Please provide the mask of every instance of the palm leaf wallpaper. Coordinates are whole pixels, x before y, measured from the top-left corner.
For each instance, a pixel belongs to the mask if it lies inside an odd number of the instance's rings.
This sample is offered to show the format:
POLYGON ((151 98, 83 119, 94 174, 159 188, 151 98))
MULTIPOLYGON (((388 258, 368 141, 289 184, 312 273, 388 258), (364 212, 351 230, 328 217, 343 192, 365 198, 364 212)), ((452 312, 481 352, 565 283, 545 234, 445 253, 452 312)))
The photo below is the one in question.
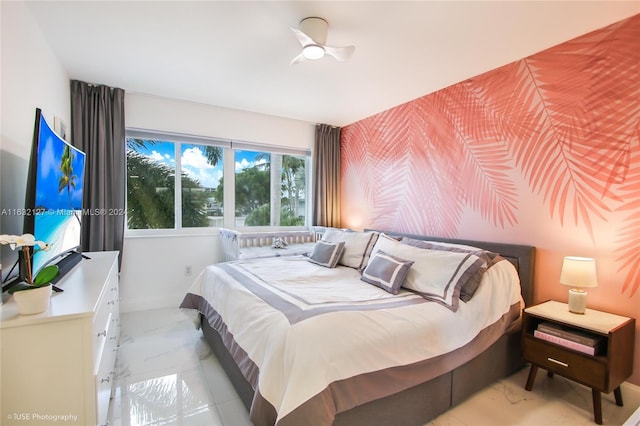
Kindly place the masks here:
POLYGON ((357 228, 365 227, 451 237, 463 237, 537 245, 539 253, 536 275, 550 277, 550 284, 535 284, 557 288, 561 256, 575 254, 597 256, 602 280, 608 280, 609 296, 613 293, 629 307, 640 298, 640 17, 638 15, 352 124, 342 129, 342 225, 357 228), (467 235, 472 225, 479 235, 467 235))

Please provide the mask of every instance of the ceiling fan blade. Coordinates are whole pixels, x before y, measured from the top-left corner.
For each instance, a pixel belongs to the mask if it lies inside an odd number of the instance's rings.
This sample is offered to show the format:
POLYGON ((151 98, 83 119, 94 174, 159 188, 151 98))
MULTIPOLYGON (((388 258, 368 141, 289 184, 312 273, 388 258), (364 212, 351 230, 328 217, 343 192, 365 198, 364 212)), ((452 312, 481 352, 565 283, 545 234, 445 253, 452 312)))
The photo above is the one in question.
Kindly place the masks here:
POLYGON ((294 58, 293 59, 290 63, 290 65, 292 65, 303 61, 307 59, 306 58, 302 52, 294 58))
POLYGON ((353 54, 355 50, 355 46, 335 47, 323 46, 327 55, 333 56, 336 60, 341 61, 345 61, 349 59, 353 54))
POLYGON ((315 41, 305 33, 298 29, 293 27, 289 27, 291 31, 295 34, 298 40, 303 47, 310 44, 315 44, 315 41))

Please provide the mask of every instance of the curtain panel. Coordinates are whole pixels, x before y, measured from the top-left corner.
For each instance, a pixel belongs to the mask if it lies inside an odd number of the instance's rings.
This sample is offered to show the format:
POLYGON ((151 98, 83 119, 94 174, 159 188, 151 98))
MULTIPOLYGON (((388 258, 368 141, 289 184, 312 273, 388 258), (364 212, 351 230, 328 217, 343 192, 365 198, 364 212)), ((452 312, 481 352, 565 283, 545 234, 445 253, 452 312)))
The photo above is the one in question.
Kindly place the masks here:
MULTIPOLYGON (((124 90, 72 80, 71 85, 71 136, 73 145, 86 153, 83 207, 89 213, 82 216, 82 251, 109 251, 116 250, 122 253, 125 221, 126 155, 125 138, 124 90)), ((118 259, 121 265, 122 254, 118 259)))
POLYGON ((313 165, 313 222, 314 226, 340 227, 340 140, 341 128, 324 124, 317 124, 315 130, 313 165))

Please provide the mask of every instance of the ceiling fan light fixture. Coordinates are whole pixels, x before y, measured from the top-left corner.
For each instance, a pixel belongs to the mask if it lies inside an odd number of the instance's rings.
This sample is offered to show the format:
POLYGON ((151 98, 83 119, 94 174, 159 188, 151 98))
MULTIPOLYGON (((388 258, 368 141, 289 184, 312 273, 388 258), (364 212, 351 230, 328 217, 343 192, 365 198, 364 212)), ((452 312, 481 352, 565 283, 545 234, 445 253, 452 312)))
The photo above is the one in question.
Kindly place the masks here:
POLYGON ((352 55, 355 49, 355 46, 341 46, 339 47, 326 45, 328 26, 328 22, 322 18, 314 17, 309 17, 300 21, 299 28, 289 27, 296 37, 302 47, 302 51, 291 60, 290 65, 296 64, 306 60, 317 60, 323 58, 326 54, 341 62, 348 60, 352 55))
POLYGON ((325 53, 325 49, 321 46, 316 44, 310 44, 303 47, 303 54, 306 59, 315 60, 319 59, 323 57, 325 53))

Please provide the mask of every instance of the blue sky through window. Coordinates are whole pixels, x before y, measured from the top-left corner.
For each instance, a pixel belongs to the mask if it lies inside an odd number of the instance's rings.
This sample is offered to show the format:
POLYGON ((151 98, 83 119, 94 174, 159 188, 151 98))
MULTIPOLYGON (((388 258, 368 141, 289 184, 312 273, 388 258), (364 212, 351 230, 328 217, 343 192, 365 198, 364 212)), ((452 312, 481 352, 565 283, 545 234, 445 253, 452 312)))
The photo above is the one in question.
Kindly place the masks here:
MULTIPOLYGON (((221 161, 214 167, 209 164, 207 160, 204 145, 182 143, 180 146, 181 164, 182 171, 194 180, 198 181, 204 188, 217 188, 219 182, 223 175, 223 162, 221 161)), ((155 162, 165 164, 173 169, 176 167, 175 152, 175 143, 168 141, 158 141, 153 144, 149 143, 142 147, 137 146, 134 148, 137 152, 155 162)), ((234 150, 235 172, 237 173, 246 168, 265 163, 269 161, 269 153, 256 151, 234 150)))

